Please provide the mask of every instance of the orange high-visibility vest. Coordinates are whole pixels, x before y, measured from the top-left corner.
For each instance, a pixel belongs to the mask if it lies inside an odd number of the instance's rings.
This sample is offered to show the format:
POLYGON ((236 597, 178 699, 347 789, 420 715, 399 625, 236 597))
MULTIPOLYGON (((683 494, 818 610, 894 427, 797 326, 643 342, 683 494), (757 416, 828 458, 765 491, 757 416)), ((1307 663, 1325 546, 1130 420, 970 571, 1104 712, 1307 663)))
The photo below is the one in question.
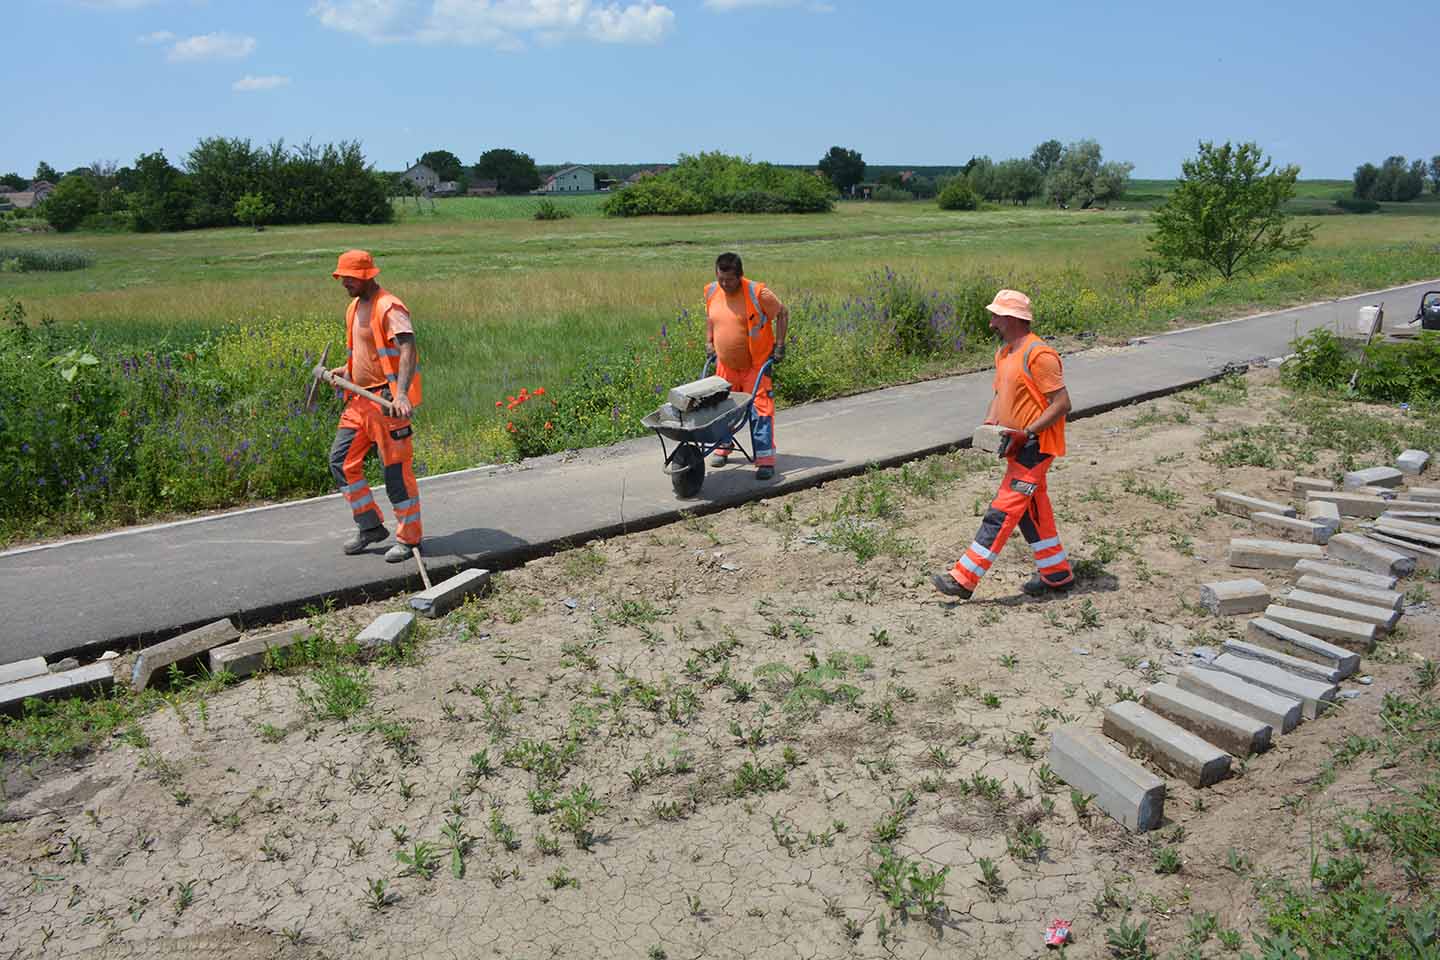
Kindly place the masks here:
MULTIPOLYGON (((408 313, 408 308, 396 297, 381 287, 372 299, 370 324, 373 341, 381 365, 393 395, 398 384, 400 352, 397 341, 386 335, 384 319, 391 309, 398 307, 408 313)), ((358 312, 359 298, 354 298, 348 306, 346 318, 347 360, 347 378, 352 379, 353 343, 355 320, 358 312)), ((418 407, 422 400, 422 393, 417 346, 416 368, 407 392, 408 397, 413 407, 418 407)))
MULTIPOLYGON (((1061 362, 1058 352, 1032 333, 1030 341, 1025 347, 1021 360, 1021 383, 1042 412, 1050 406, 1050 401, 1044 394, 1030 372, 1031 361, 1034 355, 1048 353, 1055 356, 1057 363, 1061 362)), ((1058 457, 1065 455, 1066 449, 1064 425, 1066 419, 1062 417, 1049 427, 1037 434, 1038 447, 1041 453, 1058 457)), ((1005 348, 1001 347, 996 354, 996 365, 998 366, 1005 348)))
MULTIPOLYGON (((764 284, 741 277, 742 288, 747 292, 746 315, 751 361, 751 369, 761 366, 773 353, 775 346, 775 336, 773 324, 760 306, 759 293, 766 288, 764 284)), ((709 306, 713 298, 720 289, 717 281, 713 281, 706 286, 704 302, 708 313, 709 306)))

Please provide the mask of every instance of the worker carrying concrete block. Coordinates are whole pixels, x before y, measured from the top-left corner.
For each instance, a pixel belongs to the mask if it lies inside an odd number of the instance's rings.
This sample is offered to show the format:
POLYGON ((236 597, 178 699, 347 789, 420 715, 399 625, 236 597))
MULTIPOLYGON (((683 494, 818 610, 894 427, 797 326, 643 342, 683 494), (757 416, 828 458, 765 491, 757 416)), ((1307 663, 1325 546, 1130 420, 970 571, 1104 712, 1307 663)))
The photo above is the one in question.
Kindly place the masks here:
POLYGON ((935 575, 931 582, 944 595, 968 600, 1017 525, 1034 553, 1037 573, 1021 588, 1028 596, 1039 596, 1073 587, 1074 575, 1056 528, 1054 514, 1047 492, 1046 475, 1055 458, 1065 454, 1064 424, 1071 405, 1058 352, 1032 333, 1033 311, 1029 297, 1018 291, 1002 289, 988 306, 990 325, 1003 342, 995 357, 994 393, 984 422, 1007 431, 1010 442, 1000 445, 998 455, 1007 461, 1006 473, 971 545, 949 571, 935 575))

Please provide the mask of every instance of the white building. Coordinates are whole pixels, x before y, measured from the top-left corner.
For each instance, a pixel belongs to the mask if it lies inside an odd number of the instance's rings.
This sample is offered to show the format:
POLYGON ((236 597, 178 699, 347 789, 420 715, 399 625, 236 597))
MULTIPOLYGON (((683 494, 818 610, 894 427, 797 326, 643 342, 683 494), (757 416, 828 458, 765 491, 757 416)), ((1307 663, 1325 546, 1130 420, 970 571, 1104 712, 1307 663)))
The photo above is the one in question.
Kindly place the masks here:
POLYGON ((596 192, 596 183, 594 173, 588 168, 580 166, 571 166, 562 169, 551 175, 541 187, 539 192, 573 193, 596 192))

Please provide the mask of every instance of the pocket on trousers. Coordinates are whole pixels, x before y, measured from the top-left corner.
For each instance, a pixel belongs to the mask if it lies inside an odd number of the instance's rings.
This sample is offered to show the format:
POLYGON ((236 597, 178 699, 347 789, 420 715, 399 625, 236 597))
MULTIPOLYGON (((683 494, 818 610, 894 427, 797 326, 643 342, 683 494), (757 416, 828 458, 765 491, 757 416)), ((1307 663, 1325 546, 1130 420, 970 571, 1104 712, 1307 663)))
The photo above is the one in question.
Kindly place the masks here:
POLYGON ((408 438, 412 436, 413 430, 411 426, 407 424, 406 426, 396 429, 390 430, 389 434, 392 440, 398 441, 408 438))

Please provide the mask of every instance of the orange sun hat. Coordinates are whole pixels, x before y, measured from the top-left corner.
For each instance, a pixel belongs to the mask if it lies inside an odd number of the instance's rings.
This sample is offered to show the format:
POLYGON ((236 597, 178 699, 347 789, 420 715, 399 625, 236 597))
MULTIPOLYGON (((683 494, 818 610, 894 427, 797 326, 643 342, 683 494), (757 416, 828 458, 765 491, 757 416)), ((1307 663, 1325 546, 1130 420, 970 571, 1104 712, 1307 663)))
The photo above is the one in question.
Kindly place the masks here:
POLYGON ((1007 289, 1000 289, 994 299, 985 309, 994 314, 1013 317, 1033 323, 1033 312, 1031 302, 1028 296, 1018 291, 1007 289))
POLYGON ((380 271, 375 265, 372 255, 368 251, 355 249, 344 252, 338 258, 336 269, 332 274, 332 278, 349 277, 362 280, 367 280, 378 276, 380 271))

